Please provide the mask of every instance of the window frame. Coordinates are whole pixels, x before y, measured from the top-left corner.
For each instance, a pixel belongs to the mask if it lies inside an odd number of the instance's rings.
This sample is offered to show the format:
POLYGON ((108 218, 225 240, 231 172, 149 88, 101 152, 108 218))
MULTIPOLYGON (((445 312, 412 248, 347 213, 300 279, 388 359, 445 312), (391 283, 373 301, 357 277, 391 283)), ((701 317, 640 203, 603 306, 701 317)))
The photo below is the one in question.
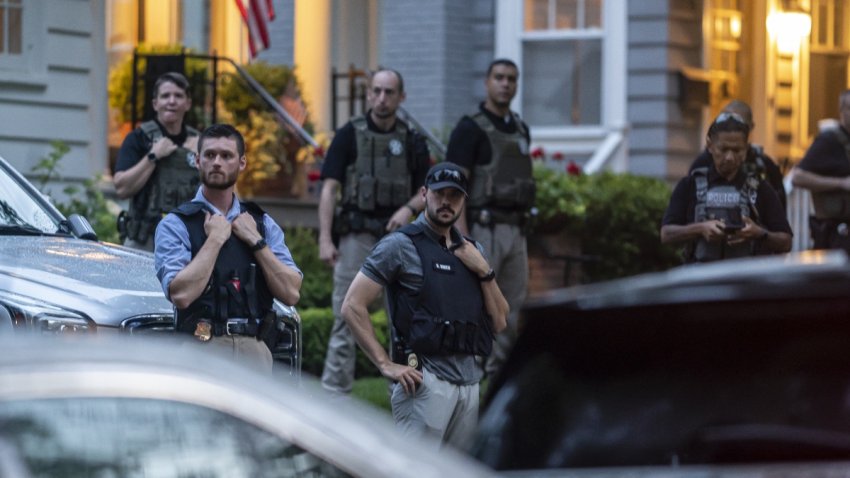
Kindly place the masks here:
POLYGON ((45 49, 48 33, 45 25, 46 15, 45 11, 47 2, 28 2, 24 1, 21 5, 22 19, 21 34, 22 50, 20 55, 9 55, 0 53, 0 84, 18 84, 47 86, 47 71, 45 49))
MULTIPOLYGON (((602 93, 600 100, 600 124, 552 126, 540 126, 529 122, 529 126, 534 129, 535 138, 556 137, 563 138, 571 135, 602 137, 611 129, 622 128, 627 124, 626 112, 627 40, 627 0, 606 0, 602 9, 602 28, 594 27, 572 30, 546 30, 526 32, 524 28, 524 0, 504 0, 497 2, 495 16, 496 20, 495 37, 495 58, 504 57, 512 59, 519 65, 522 80, 522 73, 525 69, 523 61, 523 44, 527 41, 571 40, 575 39, 600 40, 602 44, 601 73, 602 93)), ((522 88, 519 87, 511 108, 522 114, 523 105, 522 88)))

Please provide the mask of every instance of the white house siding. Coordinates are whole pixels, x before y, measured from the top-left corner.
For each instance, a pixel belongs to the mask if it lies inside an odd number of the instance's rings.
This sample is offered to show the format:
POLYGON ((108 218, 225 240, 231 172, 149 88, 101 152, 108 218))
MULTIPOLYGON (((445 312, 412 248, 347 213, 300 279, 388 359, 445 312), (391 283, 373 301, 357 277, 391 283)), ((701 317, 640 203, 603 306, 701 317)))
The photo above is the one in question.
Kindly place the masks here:
POLYGON ((104 0, 38 0, 24 2, 24 14, 37 16, 37 30, 24 40, 32 41, 35 49, 40 51, 36 64, 18 71, 13 68, 0 70, 0 154, 24 174, 29 174, 33 166, 51 150, 49 143, 53 140, 61 140, 70 146, 71 150, 61 163, 61 172, 64 178, 72 182, 82 181, 104 171, 107 164, 106 126, 107 122, 106 61, 104 34, 104 0))
POLYGON ((628 119, 631 125, 629 137, 629 170, 634 173, 664 178, 673 181, 685 176, 688 167, 701 148, 700 112, 684 110, 679 103, 678 71, 683 67, 701 67, 702 5, 701 0, 646 0, 628 2, 628 119))

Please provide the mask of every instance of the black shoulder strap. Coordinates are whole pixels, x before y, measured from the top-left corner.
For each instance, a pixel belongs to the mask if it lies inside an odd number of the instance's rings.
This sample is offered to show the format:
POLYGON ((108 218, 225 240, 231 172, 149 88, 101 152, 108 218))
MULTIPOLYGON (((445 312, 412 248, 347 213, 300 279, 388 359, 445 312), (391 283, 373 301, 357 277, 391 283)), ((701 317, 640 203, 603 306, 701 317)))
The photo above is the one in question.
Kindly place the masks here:
POLYGON ((210 210, 205 203, 198 201, 189 201, 191 202, 186 202, 180 205, 176 208, 171 211, 171 212, 180 216, 187 217, 194 215, 203 210, 210 210))
POLYGON ((266 234, 265 227, 263 219, 266 212, 257 204, 253 202, 248 201, 240 202, 241 212, 248 212, 254 218, 257 225, 257 228, 263 238, 265 238, 266 234))

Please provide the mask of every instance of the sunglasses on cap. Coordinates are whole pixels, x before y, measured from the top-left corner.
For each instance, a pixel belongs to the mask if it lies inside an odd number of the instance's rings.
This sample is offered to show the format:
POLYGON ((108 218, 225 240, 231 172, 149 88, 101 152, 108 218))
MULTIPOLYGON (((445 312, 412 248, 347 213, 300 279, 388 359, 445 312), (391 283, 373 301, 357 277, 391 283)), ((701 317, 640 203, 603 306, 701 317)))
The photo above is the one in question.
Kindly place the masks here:
POLYGON ((435 172, 431 174, 426 182, 429 184, 438 182, 449 181, 459 183, 465 183, 465 179, 459 171, 450 169, 443 169, 435 172))
POLYGON ((736 113, 728 112, 723 111, 719 114, 714 121, 715 124, 725 122, 731 120, 749 126, 747 122, 745 121, 743 117, 736 113))

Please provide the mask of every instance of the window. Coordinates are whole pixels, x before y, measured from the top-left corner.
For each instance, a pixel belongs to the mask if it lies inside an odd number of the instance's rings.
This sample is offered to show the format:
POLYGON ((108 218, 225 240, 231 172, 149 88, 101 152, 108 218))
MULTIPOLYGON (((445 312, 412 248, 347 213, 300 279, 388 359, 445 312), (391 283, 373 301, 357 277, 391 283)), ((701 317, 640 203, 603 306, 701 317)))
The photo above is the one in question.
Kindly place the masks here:
POLYGON ((848 80, 848 58, 850 58, 850 35, 842 26, 850 22, 850 9, 844 0, 813 0, 811 11, 812 18, 811 45, 811 52, 809 70, 809 108, 808 135, 812 136, 818 133, 818 123, 821 119, 838 117, 838 99, 840 92, 847 88, 848 80))
POLYGON ((22 33, 22 16, 23 11, 22 0, 0 0, 0 55, 21 55, 23 42, 22 33))
POLYGON ((522 60, 522 91, 523 115, 529 123, 538 126, 596 125, 601 123, 601 106, 603 34, 602 16, 603 0, 525 0, 523 5, 522 60))

